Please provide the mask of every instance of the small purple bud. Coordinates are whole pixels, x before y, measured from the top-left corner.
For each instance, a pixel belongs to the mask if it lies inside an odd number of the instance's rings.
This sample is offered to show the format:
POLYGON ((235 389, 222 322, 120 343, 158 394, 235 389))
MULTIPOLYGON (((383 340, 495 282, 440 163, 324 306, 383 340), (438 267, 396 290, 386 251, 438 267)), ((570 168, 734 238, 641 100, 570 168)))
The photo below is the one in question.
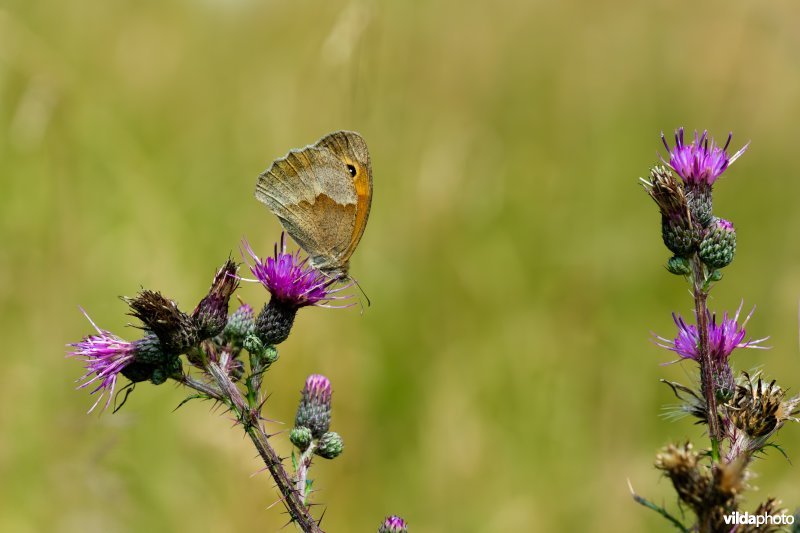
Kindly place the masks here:
POLYGON ((395 515, 393 515, 386 518, 383 523, 379 528, 378 533, 407 533, 408 529, 407 523, 400 517, 395 515))

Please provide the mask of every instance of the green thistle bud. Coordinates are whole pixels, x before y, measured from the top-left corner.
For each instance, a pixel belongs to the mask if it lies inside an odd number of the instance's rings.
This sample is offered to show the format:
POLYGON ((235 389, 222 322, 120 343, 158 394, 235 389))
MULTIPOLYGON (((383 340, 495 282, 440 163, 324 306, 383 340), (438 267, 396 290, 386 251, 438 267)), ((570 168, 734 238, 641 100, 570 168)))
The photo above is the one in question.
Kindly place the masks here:
POLYGON ((255 358, 262 370, 269 368, 274 363, 278 360, 279 356, 278 351, 275 346, 269 345, 264 345, 260 339, 255 335, 250 335, 244 339, 244 345, 246 350, 255 358))
POLYGON ((672 218, 665 216, 662 219, 662 239, 667 248, 672 252, 680 256, 687 256, 693 251, 694 247, 696 233, 688 219, 680 218, 672 218))
POLYGON ((305 427, 296 427, 291 430, 289 437, 292 444, 302 451, 306 451, 311 443, 313 437, 312 436, 311 430, 305 427))
POLYGON ((241 345, 247 337, 253 334, 255 325, 255 321, 253 309, 248 304, 242 304, 236 311, 229 316, 227 324, 224 331, 224 335, 226 339, 235 343, 241 345))
POLYGON ((666 266, 667 270, 671 273, 677 275, 688 275, 692 273, 691 265, 690 261, 686 258, 677 256, 672 256, 669 260, 666 266))
POLYGON ((316 454, 327 459, 334 459, 342 453, 343 449, 343 441, 339 434, 335 432, 327 432, 318 440, 318 446, 315 451, 316 454))
POLYGON ((254 354, 261 353, 264 349, 264 345, 260 338, 253 334, 252 334, 245 337, 243 341, 243 347, 249 352, 254 354))
POLYGON ((303 452, 307 450, 311 442, 314 437, 311 434, 311 430, 306 427, 300 426, 292 428, 289 434, 289 440, 303 452))
POLYGON ((716 269, 722 268, 730 264, 734 257, 736 249, 736 234, 732 223, 724 219, 719 218, 715 218, 700 244, 699 251, 699 256, 704 263, 711 268, 716 269))

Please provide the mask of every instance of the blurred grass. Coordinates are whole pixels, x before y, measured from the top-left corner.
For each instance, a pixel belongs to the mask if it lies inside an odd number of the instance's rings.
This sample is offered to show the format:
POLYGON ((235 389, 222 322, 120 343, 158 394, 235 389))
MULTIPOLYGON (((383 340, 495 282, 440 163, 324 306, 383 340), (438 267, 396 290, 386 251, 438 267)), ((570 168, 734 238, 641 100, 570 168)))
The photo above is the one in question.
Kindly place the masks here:
MULTIPOLYGON (((759 304, 750 329, 755 336, 771 335, 772 351, 738 354, 743 369, 760 364, 795 390, 800 386, 797 311, 800 296, 797 125, 800 90, 796 2, 705 2, 687 7, 675 2, 351 2, 221 0, 153 2, 11 2, 0 8, 0 324, 5 344, 0 409, 0 531, 276 531, 285 521, 266 476, 247 477, 259 467, 249 443, 203 403, 171 411, 184 395, 172 386, 140 386, 118 415, 84 416, 92 399, 72 389, 80 366, 62 358, 65 345, 90 331, 76 305, 83 305, 101 326, 134 339, 118 295, 132 294, 141 286, 163 290, 189 309, 202 296, 215 269, 246 235, 263 252, 280 235, 276 220, 251 197, 255 178, 273 159, 334 129, 358 129, 369 142, 376 176, 372 219, 351 267, 374 303, 366 312, 306 309, 269 378, 268 416, 290 422, 302 381, 311 372, 324 372, 335 384, 334 428, 345 437, 346 454, 314 468, 330 531, 372 531, 389 512, 403 515, 417 533, 453 531, 669 531, 665 522, 630 501, 625 479, 654 501, 673 502, 672 491, 651 466, 656 449, 671 440, 705 441, 688 421, 664 422, 657 414, 672 399, 658 378, 687 379, 682 368, 657 366, 669 358, 647 340, 650 331, 671 335, 670 311, 691 311, 684 285, 664 272, 656 209, 635 182, 654 163, 661 129, 708 127, 718 139, 733 129, 735 149, 751 138, 752 147, 719 184, 715 210, 738 225, 739 254, 711 303, 717 309, 759 304)), ((800 503, 796 468, 775 454, 755 466, 759 476, 748 507, 774 493, 792 507, 800 503)), ((800 428, 789 426, 780 439, 792 458, 800 456, 800 428)), ((241 295, 255 305, 265 298, 259 287, 246 286, 241 295)))

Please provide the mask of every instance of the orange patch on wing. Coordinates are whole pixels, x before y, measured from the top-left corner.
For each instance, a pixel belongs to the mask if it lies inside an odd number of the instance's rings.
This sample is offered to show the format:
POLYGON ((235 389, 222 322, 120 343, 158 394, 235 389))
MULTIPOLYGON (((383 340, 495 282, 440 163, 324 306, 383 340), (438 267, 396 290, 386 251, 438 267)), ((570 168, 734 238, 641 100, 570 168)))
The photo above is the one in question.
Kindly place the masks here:
POLYGON ((348 250, 351 255, 358 243, 366 225, 369 211, 369 206, 371 199, 371 193, 369 185, 369 177, 365 169, 359 163, 353 163, 357 170, 356 176, 353 177, 355 189, 357 194, 356 218, 353 232, 348 250))

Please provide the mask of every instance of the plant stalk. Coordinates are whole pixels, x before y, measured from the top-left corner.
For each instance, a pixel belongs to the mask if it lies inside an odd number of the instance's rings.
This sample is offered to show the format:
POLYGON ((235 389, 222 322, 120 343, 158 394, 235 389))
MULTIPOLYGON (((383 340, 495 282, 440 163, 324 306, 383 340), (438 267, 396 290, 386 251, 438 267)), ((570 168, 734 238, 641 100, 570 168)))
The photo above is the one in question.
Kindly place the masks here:
POLYGON ((298 492, 303 495, 303 500, 305 503, 306 488, 308 472, 311 465, 314 453, 317 447, 317 442, 313 441, 302 455, 298 463, 296 475, 297 479, 296 484, 296 488, 298 492))
POLYGON ((712 355, 710 351, 708 333, 708 312, 707 303, 708 291, 706 284, 705 268, 697 253, 692 259, 693 275, 693 294, 695 306, 695 311, 699 336, 699 344, 698 348, 700 356, 701 386, 706 401, 709 432, 712 448, 712 457, 715 462, 719 461, 720 455, 719 444, 721 440, 721 429, 719 424, 713 368, 712 355))
POLYGON ((304 495, 297 491, 293 482, 283 465, 281 458, 268 442, 268 438, 261 425, 260 415, 257 410, 250 408, 240 391, 221 367, 213 362, 209 362, 207 369, 216 382, 224 398, 229 404, 244 427, 274 480, 281 495, 281 499, 292 520, 306 533, 324 533, 317 523, 304 502, 304 495))

